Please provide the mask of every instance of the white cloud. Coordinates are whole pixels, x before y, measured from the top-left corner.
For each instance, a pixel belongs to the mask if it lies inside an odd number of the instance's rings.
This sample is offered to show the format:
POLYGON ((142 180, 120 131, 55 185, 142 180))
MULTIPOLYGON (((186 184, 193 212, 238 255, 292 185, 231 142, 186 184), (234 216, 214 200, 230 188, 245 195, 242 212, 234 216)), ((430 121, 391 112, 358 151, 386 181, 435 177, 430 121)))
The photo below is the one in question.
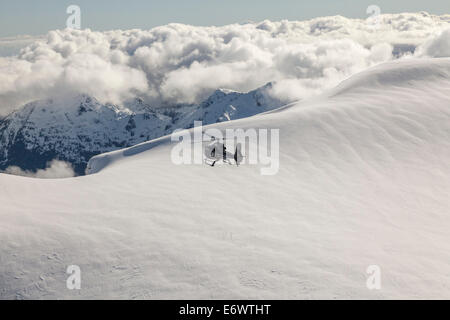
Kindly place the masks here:
POLYGON ((219 87, 243 91, 248 91, 269 82, 276 82, 271 93, 287 100, 304 98, 322 91, 335 85, 352 74, 378 63, 399 57, 420 46, 422 55, 437 56, 449 55, 447 33, 442 33, 438 40, 427 40, 450 26, 450 15, 435 16, 424 13, 383 15, 377 28, 365 20, 344 18, 339 16, 319 18, 306 21, 289 21, 236 24, 219 27, 200 27, 178 24, 172 24, 145 31, 141 30, 98 32, 87 30, 59 30, 49 32, 44 41, 38 41, 26 47, 16 57, 0 57, 0 115, 29 101, 75 93, 85 93, 93 95, 101 101, 119 103, 137 94, 155 105, 163 103, 189 103, 198 102, 219 87))
POLYGON ((48 179, 67 178, 75 176, 75 173, 70 163, 58 160, 53 160, 47 164, 47 169, 40 169, 35 172, 23 170, 19 167, 15 166, 10 166, 5 169, 5 173, 15 175, 30 177, 44 179, 48 179))
POLYGON ((21 49, 29 45, 38 40, 43 40, 44 36, 18 36, 16 37, 6 37, 0 38, 0 57, 10 56, 17 55, 21 49))

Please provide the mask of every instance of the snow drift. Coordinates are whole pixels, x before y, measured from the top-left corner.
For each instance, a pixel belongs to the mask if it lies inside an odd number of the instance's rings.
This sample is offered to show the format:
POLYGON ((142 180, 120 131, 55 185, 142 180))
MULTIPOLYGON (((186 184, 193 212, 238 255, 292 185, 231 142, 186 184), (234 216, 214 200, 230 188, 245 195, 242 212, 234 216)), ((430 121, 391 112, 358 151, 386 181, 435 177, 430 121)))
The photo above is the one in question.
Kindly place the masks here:
POLYGON ((384 64, 354 76, 322 96, 253 117, 212 125, 216 128, 280 128, 280 170, 276 176, 261 176, 258 166, 229 166, 175 165, 170 162, 170 151, 173 145, 167 137, 95 157, 90 161, 91 175, 61 180, 39 180, 0 174, 0 297, 5 299, 20 298, 265 298, 352 298, 450 298, 450 170, 448 164, 450 157, 450 59, 412 59, 384 64), (66 289, 66 268, 70 265, 79 265, 82 273, 81 291, 66 289), (366 287, 367 269, 371 264, 381 267, 381 290, 370 290, 366 287))

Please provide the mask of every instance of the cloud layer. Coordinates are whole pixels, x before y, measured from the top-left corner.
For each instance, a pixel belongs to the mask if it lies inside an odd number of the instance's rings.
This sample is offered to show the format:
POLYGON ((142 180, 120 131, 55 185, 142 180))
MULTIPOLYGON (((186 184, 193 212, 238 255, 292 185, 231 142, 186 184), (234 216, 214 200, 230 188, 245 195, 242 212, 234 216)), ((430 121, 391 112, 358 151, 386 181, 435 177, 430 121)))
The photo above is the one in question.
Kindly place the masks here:
POLYGON ((15 166, 11 166, 5 169, 5 173, 15 175, 44 179, 53 179, 74 177, 75 173, 71 164, 70 163, 58 160, 53 160, 47 164, 47 168, 38 170, 35 172, 23 170, 19 167, 15 166))
POLYGON ((271 94, 285 100, 301 99, 318 93, 335 85, 352 74, 379 63, 401 57, 411 56, 414 49, 416 56, 450 56, 449 31, 443 31, 450 27, 450 15, 435 16, 424 13, 383 15, 377 20, 348 19, 340 16, 319 18, 306 21, 290 21, 237 24, 220 27, 200 27, 178 24, 171 24, 146 31, 142 30, 95 32, 88 30, 59 30, 49 32, 44 40, 35 42, 24 49, 17 56, 0 58, 0 115, 29 101, 73 93, 88 93, 105 102, 119 103, 137 95, 156 105, 175 103, 190 103, 199 102, 217 88, 225 88, 241 91, 251 90, 268 82, 275 82, 271 94))

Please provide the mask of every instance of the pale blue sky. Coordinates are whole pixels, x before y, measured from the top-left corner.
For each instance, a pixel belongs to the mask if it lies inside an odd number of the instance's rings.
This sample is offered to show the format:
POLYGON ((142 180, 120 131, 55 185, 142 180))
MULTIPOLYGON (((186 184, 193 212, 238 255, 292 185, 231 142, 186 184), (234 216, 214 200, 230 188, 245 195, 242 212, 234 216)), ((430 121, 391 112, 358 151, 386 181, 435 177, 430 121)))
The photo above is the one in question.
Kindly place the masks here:
POLYGON ((444 0, 310 0, 306 1, 300 0, 130 0, 126 1, 114 0, 0 0, 0 37, 6 37, 26 34, 31 35, 43 34, 50 30, 64 28, 67 17, 66 10, 67 6, 71 4, 80 5, 82 12, 82 27, 97 30, 124 29, 137 28, 148 29, 155 26, 175 22, 197 25, 220 25, 237 22, 286 19, 293 20, 301 20, 320 16, 339 15, 356 18, 366 18, 366 8, 372 4, 378 5, 383 13, 413 12, 422 11, 437 14, 450 13, 450 0, 444 0))

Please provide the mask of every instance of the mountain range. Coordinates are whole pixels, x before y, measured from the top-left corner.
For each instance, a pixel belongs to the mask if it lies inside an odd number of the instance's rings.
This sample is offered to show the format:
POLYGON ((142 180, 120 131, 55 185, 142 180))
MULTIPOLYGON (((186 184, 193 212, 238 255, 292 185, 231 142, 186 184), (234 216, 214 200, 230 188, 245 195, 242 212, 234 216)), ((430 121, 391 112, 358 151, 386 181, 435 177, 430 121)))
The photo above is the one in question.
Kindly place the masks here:
POLYGON ((167 107, 152 107, 139 97, 119 105, 99 102, 95 97, 84 94, 63 98, 42 100, 29 103, 0 120, 0 170, 4 170, 10 166, 18 166, 23 170, 34 171, 45 168, 49 162, 55 159, 69 162, 77 175, 84 175, 88 160, 95 155, 131 146, 169 134, 179 128, 191 128, 195 120, 203 121, 204 125, 247 117, 279 107, 282 103, 269 97, 267 91, 271 86, 271 82, 261 88, 245 93, 222 89, 217 90, 202 103, 191 105, 178 105, 167 107))

